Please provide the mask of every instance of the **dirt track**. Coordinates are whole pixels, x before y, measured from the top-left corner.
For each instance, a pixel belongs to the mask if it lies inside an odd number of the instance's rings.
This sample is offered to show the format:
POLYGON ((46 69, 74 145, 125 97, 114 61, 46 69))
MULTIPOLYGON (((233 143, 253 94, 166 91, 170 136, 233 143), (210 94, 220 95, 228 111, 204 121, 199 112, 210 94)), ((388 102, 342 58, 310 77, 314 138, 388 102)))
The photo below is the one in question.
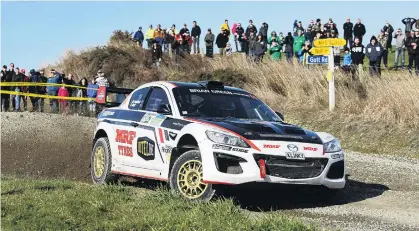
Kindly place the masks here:
MULTIPOLYGON (((355 230, 419 230, 419 161, 410 159, 367 155, 359 153, 346 152, 349 178, 348 187, 333 198, 328 197, 316 188, 296 186, 266 185, 244 185, 226 189, 222 195, 228 197, 234 198, 241 207, 249 212, 253 218, 260 216, 267 211, 280 211, 297 217, 307 222, 334 229, 355 230)), ((92 135, 95 125, 95 119, 82 117, 31 113, 1 113, 1 170, 3 174, 13 174, 44 178, 62 178, 90 182, 89 163, 92 135)))

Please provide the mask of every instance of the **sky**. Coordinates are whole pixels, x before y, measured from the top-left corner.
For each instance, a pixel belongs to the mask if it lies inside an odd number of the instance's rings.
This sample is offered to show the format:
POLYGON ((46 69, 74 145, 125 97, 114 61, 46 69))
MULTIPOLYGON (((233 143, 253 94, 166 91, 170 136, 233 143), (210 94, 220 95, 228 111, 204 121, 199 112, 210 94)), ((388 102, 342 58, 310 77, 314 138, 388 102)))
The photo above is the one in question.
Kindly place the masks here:
MULTIPOLYGON (((179 30, 185 22, 191 30, 192 21, 196 20, 204 34, 208 28, 212 28, 213 33, 217 33, 225 19, 229 20, 230 27, 236 22, 241 22, 245 28, 250 18, 258 28, 265 20, 269 25, 269 34, 272 30, 285 33, 292 31, 293 20, 301 20, 305 29, 311 19, 321 18, 324 24, 330 17, 337 24, 340 34, 343 35, 343 24, 348 16, 354 24, 357 18, 361 18, 367 30, 366 38, 377 35, 388 19, 396 31, 399 27, 405 30, 401 20, 406 17, 419 18, 419 2, 363 2, 359 1, 337 2, 302 2, 298 1, 288 2, 261 2, 257 1, 251 2, 196 2, 84 2, 80 1, 66 2, 9 2, 1 1, 1 65, 14 62, 16 66, 27 69, 36 68, 55 63, 69 49, 78 51, 92 46, 105 45, 113 31, 119 29, 134 32, 142 25, 144 33, 149 24, 161 24, 163 28, 168 28, 174 23, 179 30)), ((204 44, 202 35, 201 42, 201 49, 204 44)))

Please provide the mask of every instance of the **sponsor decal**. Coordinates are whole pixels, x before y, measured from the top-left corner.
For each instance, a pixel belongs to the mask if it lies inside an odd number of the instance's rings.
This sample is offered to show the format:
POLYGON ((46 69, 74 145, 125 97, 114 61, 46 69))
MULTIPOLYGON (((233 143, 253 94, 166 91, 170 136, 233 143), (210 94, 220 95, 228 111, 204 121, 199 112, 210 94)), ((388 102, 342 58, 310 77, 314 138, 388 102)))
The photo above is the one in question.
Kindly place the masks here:
POLYGON ((280 145, 265 144, 264 143, 263 148, 280 148, 280 145))
POLYGON ((150 160, 154 159, 155 153, 155 142, 147 137, 139 137, 137 140, 137 154, 144 159, 149 160, 150 160))
POLYGON ((136 132, 134 131, 130 131, 126 130, 116 129, 116 137, 115 141, 116 143, 120 143, 122 145, 118 145, 118 149, 119 155, 131 157, 133 156, 132 147, 132 142, 136 135, 136 132))
POLYGON ((115 111, 110 111, 106 110, 102 112, 101 115, 102 116, 113 116, 115 113, 115 111))
POLYGON ((175 140, 177 136, 177 134, 173 132, 169 131, 168 134, 171 140, 175 140))
POLYGON ((331 158, 334 159, 344 158, 344 154, 343 153, 341 154, 333 154, 332 153, 331 158))
POLYGON ((163 145, 165 146, 161 146, 161 149, 163 153, 171 153, 173 149, 173 147, 168 145, 163 145))
POLYGON ((152 116, 152 115, 148 113, 146 114, 141 118, 140 123, 148 123, 150 120, 152 116))
POLYGON ((232 148, 232 151, 240 152, 244 153, 248 153, 249 150, 248 149, 238 148, 232 148))
POLYGON ((299 150, 297 146, 293 144, 288 144, 287 147, 290 151, 295 152, 297 152, 299 150))
POLYGON ((317 151, 318 149, 319 148, 309 147, 303 147, 303 150, 310 151, 317 151))
POLYGON ((165 119, 165 117, 166 116, 162 115, 159 114, 155 116, 150 118, 149 124, 155 126, 160 126, 165 119))
POLYGON ((248 136, 252 136, 254 134, 251 132, 245 132, 244 135, 248 136))
POLYGON ((141 104, 142 101, 138 100, 133 100, 132 102, 131 100, 130 107, 134 107, 138 104, 141 104))
POLYGON ((214 149, 218 149, 226 151, 231 151, 232 147, 227 146, 218 144, 213 144, 212 148, 214 149))
POLYGON ((274 138, 287 138, 298 139, 302 139, 304 138, 300 136, 288 135, 281 134, 269 133, 259 133, 260 138, 261 137, 264 137, 269 138, 267 137, 274 138))

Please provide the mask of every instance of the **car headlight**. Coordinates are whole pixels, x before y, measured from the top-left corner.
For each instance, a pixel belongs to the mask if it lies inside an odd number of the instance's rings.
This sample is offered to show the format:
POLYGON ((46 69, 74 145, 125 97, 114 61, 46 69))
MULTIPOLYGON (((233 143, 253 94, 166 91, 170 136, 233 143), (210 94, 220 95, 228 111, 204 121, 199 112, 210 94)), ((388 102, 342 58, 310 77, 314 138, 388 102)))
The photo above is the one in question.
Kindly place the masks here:
POLYGON ((341 148, 341 144, 340 143, 337 139, 334 139, 324 144, 324 149, 326 153, 338 152, 342 150, 341 148))
POLYGON ((236 136, 229 135, 222 133, 211 131, 206 131, 206 134, 208 138, 209 139, 213 142, 227 145, 236 146, 245 148, 249 148, 250 146, 245 141, 240 138, 236 136))

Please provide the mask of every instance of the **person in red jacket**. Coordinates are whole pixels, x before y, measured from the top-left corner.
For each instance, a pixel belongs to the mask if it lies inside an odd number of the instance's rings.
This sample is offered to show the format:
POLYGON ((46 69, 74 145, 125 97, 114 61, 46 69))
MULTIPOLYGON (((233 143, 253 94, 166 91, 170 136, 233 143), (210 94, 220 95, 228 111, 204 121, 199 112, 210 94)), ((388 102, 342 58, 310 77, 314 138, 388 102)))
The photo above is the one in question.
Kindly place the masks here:
MULTIPOLYGON (((58 102, 59 102, 60 110, 61 113, 66 115, 68 112, 68 100, 66 99, 59 99, 58 102)), ((58 92, 58 96, 61 97, 69 97, 69 93, 65 86, 61 86, 58 92)))

